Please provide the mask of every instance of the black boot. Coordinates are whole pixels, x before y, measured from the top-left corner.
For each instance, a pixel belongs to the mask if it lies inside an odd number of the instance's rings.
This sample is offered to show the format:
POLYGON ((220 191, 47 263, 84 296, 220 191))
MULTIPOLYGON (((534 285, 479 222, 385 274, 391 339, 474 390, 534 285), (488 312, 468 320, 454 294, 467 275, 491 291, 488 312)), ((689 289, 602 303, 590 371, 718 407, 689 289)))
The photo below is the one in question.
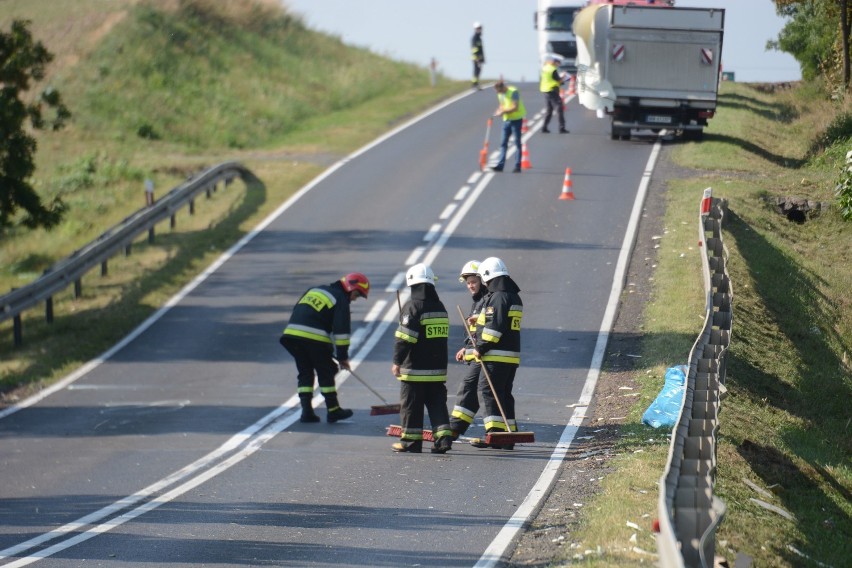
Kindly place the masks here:
POLYGON ((332 423, 352 417, 354 413, 351 409, 344 409, 338 406, 338 407, 329 410, 327 416, 327 422, 332 423))
POLYGON ((430 453, 443 454, 450 450, 452 446, 452 436, 444 436, 437 439, 434 444, 430 453))
POLYGON ((312 396, 300 396, 300 400, 302 411, 300 419, 300 423, 315 423, 320 421, 320 418, 315 413, 312 406, 312 396))

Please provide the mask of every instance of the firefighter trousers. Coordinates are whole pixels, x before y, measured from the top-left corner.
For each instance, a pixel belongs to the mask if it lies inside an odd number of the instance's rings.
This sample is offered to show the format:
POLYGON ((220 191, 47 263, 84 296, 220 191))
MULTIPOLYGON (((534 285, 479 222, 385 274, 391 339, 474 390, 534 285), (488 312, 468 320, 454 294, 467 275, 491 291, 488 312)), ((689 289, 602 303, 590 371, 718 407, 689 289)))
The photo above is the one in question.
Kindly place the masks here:
POLYGON ((339 369, 333 358, 333 345, 325 343, 282 334, 280 342, 293 357, 297 368, 297 388, 300 399, 312 398, 315 376, 325 400, 326 406, 329 411, 339 407, 336 389, 335 376, 339 369))
POLYGON ((495 431, 517 431, 515 416, 515 402, 512 392, 514 379, 518 365, 489 361, 484 361, 483 365, 488 372, 496 392, 492 392, 484 372, 480 375, 479 390, 482 397, 484 412, 484 420, 486 432, 495 431), (505 424, 500 412, 500 407, 497 403, 497 397, 509 423, 505 424))
POLYGON ((450 425, 453 431, 458 435, 463 435, 474 421, 474 418, 480 407, 478 388, 479 378, 481 370, 481 364, 473 362, 466 365, 466 371, 459 385, 456 399, 456 403, 453 409, 450 421, 450 425))
POLYGON ((433 432, 433 437, 436 441, 440 438, 453 435, 449 425, 449 414, 447 408, 447 392, 445 382, 441 381, 418 382, 414 381, 400 381, 400 393, 401 405, 400 416, 402 432, 401 437, 402 442, 423 442, 424 410, 428 413, 433 432))

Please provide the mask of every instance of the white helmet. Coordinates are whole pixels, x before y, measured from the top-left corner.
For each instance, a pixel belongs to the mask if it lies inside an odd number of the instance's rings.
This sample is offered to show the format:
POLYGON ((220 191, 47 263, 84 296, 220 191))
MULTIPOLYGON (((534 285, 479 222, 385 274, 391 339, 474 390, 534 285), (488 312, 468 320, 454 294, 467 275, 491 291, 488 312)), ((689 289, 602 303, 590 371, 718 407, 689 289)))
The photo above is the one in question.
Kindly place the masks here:
POLYGON ((508 276, 509 274, 507 267, 501 259, 496 257, 490 257, 479 263, 478 272, 483 282, 487 283, 494 278, 500 276, 508 276))
POLYGON ((473 23, 473 28, 476 29, 481 28, 482 26, 480 22, 477 21, 473 23))
POLYGON ((436 278, 431 267, 423 263, 418 263, 409 268, 406 274, 406 284, 409 286, 422 283, 426 283, 434 286, 436 278))
POLYGON ((480 263, 476 260, 471 260, 466 263, 462 268, 460 274, 459 281, 463 283, 466 279, 466 277, 473 275, 478 275, 478 270, 480 263))

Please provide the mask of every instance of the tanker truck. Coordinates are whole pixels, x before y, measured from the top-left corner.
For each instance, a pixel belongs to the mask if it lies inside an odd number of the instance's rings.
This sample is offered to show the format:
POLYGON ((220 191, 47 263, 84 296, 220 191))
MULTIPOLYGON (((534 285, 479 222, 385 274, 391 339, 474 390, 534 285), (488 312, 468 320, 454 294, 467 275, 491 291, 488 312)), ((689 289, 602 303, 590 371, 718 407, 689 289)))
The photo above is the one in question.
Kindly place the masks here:
POLYGON ((582 106, 597 112, 599 116, 611 116, 611 139, 629 139, 633 129, 667 130, 682 134, 685 139, 701 140, 704 128, 715 114, 721 67, 721 58, 725 10, 716 8, 689 8, 683 7, 596 4, 587 6, 574 17, 573 27, 577 48, 577 97, 582 106))

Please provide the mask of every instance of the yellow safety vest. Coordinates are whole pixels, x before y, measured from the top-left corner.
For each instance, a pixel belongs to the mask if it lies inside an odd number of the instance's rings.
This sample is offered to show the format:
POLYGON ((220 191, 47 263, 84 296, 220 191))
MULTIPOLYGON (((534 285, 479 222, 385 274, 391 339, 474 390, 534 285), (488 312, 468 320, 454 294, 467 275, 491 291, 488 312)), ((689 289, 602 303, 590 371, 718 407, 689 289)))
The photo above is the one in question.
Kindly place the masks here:
POLYGON ((542 69, 540 81, 540 92, 546 93, 559 88, 560 83, 553 78, 553 73, 557 68, 550 63, 546 63, 542 69))
MULTIPOLYGON (((498 98, 501 108, 511 107, 513 95, 517 92, 517 87, 509 86, 505 93, 498 93, 498 98)), ((503 121, 509 121, 521 119, 525 116, 525 108, 522 100, 519 95, 518 100, 518 107, 513 113, 503 113, 503 121)))

